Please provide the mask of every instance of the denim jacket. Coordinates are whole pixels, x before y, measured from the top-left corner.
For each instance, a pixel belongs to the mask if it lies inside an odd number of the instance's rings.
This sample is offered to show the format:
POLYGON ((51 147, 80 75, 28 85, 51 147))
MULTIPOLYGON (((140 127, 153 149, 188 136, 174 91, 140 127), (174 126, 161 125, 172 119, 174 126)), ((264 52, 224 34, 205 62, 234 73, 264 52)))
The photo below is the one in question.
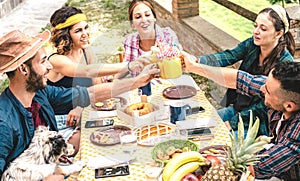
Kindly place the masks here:
MULTIPOLYGON (((8 87, 0 96, 0 166, 0 174, 1 176, 6 166, 23 152, 29 145, 31 141, 34 134, 34 126, 32 116, 13 94, 8 87)), ((67 105, 72 105, 76 106, 78 105, 84 107, 88 106, 90 102, 89 96, 86 88, 80 87, 76 87, 68 89, 59 87, 48 86, 41 90, 37 91, 33 99, 41 105, 41 108, 39 112, 41 116, 48 126, 50 130, 54 130, 57 131, 57 125, 55 121, 55 116, 54 112, 60 110, 66 109, 67 105)))

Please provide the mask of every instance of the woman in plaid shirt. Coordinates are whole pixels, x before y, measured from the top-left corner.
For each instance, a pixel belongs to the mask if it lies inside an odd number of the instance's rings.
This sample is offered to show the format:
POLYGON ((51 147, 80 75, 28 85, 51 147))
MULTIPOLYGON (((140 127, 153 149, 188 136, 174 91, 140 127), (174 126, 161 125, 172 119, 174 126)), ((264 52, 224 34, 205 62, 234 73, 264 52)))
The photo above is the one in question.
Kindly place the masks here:
MULTIPOLYGON (((239 69, 250 73, 254 75, 268 75, 269 71, 273 68, 276 63, 286 61, 294 61, 293 57, 295 50, 295 43, 292 35, 289 31, 289 18, 284 8, 280 6, 276 5, 264 9, 260 11, 254 23, 253 36, 242 42, 234 49, 207 55, 200 56, 199 59, 200 63, 215 66, 219 66, 223 67, 231 65, 241 60, 242 60, 239 69)), ((240 94, 233 89, 229 89, 220 104, 225 107, 217 111, 229 129, 237 130, 238 116, 239 112, 245 122, 245 127, 248 127, 249 111, 251 109, 254 115, 258 117, 262 120, 267 120, 267 110, 262 99, 257 96, 249 96, 240 94)), ((268 122, 261 122, 259 134, 268 134, 268 122)))
MULTIPOLYGON (((130 5, 128 10, 128 14, 131 25, 135 28, 137 32, 130 34, 126 35, 123 42, 124 50, 124 62, 131 62, 135 60, 139 57, 151 53, 151 46, 168 45, 177 46, 181 50, 182 50, 181 46, 178 41, 178 39, 175 33, 172 29, 168 27, 162 28, 156 24, 156 14, 152 5, 149 0, 133 0, 130 5)), ((129 72, 133 76, 137 76, 139 72, 131 71, 121 75, 116 76, 120 78, 126 76, 129 72)), ((150 82, 148 85, 146 85, 144 90, 151 94, 149 91, 150 82)))

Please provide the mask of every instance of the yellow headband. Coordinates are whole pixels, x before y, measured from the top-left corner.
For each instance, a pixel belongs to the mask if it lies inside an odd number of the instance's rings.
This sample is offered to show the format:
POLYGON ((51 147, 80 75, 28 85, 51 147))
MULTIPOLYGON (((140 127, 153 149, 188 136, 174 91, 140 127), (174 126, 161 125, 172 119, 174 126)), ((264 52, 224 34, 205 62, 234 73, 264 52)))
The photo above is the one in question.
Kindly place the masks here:
POLYGON ((76 14, 72 16, 71 16, 68 18, 67 19, 64 23, 61 23, 55 26, 55 29, 62 29, 68 27, 77 23, 81 21, 86 21, 87 19, 86 15, 81 13, 82 14, 76 14))
POLYGON ((285 32, 283 33, 287 33, 289 29, 289 23, 287 18, 285 9, 282 7, 278 5, 274 5, 269 7, 271 8, 277 13, 284 24, 285 32))

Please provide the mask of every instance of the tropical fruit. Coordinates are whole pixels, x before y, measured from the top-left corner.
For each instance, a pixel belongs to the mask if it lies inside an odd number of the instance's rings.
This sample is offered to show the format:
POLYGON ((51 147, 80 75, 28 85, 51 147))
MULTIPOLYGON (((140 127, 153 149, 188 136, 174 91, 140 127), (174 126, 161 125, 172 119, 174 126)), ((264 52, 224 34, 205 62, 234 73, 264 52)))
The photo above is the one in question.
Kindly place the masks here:
POLYGON ((194 172, 199 166, 205 165, 205 158, 197 151, 191 151, 187 152, 184 152, 177 156, 171 159, 166 165, 163 171, 162 175, 163 181, 168 181, 181 180, 186 174, 194 172))
POLYGON ((258 117, 253 125, 253 115, 250 111, 250 120, 249 124, 248 133, 244 140, 244 126, 243 121, 241 117, 239 117, 238 130, 238 134, 237 138, 233 132, 230 134, 231 140, 231 144, 228 148, 227 153, 224 164, 212 165, 202 178, 201 181, 232 181, 239 180, 239 176, 246 172, 248 167, 259 161, 261 157, 266 155, 262 155, 256 154, 264 148, 264 145, 268 144, 273 137, 261 136, 257 138, 256 137, 260 123, 260 119, 259 121, 258 117))

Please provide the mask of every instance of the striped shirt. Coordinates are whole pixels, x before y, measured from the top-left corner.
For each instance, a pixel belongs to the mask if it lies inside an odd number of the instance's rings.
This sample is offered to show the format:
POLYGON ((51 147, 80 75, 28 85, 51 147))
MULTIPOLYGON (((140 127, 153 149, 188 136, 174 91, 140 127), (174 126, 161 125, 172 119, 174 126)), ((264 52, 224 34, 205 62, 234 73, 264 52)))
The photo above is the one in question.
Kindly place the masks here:
MULTIPOLYGON (((263 150, 260 154, 266 154, 270 156, 268 156, 261 158, 260 162, 254 165, 255 174, 255 178, 260 179, 269 179, 274 176, 287 180, 291 180, 291 178, 286 178, 286 175, 291 176, 289 172, 294 167, 296 167, 300 159, 300 111, 298 111, 292 116, 288 119, 282 121, 277 134, 276 128, 278 124, 282 117, 283 113, 272 109, 268 109, 268 118, 269 122, 270 136, 274 137, 272 141, 274 145, 267 150, 263 150)), ((242 71, 238 71, 237 82, 237 90, 243 94, 263 96, 263 94, 260 90, 260 86, 264 85, 267 77, 263 76, 254 76, 242 71)), ((299 166, 298 169, 299 174, 299 166)))

